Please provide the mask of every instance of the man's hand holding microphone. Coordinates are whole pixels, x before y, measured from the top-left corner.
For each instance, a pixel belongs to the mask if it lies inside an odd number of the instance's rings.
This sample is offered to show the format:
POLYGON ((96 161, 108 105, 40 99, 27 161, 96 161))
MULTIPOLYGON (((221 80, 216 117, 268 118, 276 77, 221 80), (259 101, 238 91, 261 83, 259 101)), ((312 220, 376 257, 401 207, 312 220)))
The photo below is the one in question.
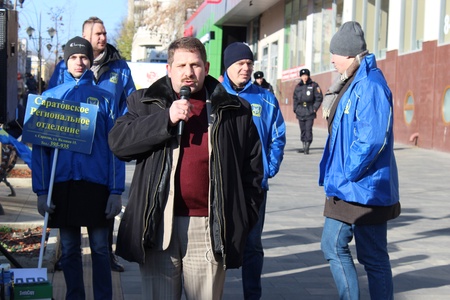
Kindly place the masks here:
POLYGON ((182 86, 180 90, 180 99, 173 102, 169 110, 170 120, 171 125, 173 126, 177 125, 178 127, 177 134, 179 138, 181 137, 184 127, 185 122, 187 122, 189 118, 191 105, 189 101, 191 91, 189 86, 182 86))

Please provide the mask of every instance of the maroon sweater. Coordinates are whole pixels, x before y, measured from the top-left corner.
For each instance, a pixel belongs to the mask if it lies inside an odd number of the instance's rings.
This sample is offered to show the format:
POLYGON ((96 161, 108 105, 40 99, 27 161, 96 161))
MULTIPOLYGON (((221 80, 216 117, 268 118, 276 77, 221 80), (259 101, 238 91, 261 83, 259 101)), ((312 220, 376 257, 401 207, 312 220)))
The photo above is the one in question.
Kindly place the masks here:
POLYGON ((206 106, 206 95, 204 90, 199 92, 191 95, 190 102, 192 106, 189 119, 185 125, 181 140, 180 157, 175 176, 175 193, 174 216, 208 216, 209 171, 208 134, 208 128, 206 106))

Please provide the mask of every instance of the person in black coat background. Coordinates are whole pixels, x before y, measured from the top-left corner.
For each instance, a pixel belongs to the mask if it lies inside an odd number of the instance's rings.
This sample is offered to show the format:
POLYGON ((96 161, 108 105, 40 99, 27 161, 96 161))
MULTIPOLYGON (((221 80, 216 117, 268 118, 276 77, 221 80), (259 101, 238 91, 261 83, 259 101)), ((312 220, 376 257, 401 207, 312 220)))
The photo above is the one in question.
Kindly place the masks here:
POLYGON ((258 71, 254 73, 254 75, 255 81, 252 83, 259 86, 271 92, 271 93, 275 93, 274 92, 272 85, 266 81, 264 77, 264 73, 262 71, 258 71))
POLYGON ((313 135, 312 128, 316 117, 316 113, 322 103, 323 95, 319 85, 310 78, 310 71, 307 69, 302 69, 299 74, 301 78, 301 80, 295 88, 293 95, 293 109, 299 122, 300 129, 301 133, 300 138, 303 145, 303 150, 304 154, 309 154, 309 149, 313 139, 313 135))

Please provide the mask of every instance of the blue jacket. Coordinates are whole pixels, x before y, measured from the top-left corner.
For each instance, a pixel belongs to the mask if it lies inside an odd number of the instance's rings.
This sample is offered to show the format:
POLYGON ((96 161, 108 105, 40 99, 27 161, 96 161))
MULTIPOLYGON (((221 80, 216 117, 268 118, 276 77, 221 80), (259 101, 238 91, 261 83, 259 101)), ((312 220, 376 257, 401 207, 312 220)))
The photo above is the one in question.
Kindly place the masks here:
MULTIPOLYGON (((98 87, 93 84, 93 71, 87 70, 77 82, 67 71, 65 72, 64 83, 44 92, 43 96, 62 100, 66 99, 71 101, 86 102, 89 98, 89 103, 97 101, 99 108, 97 115, 96 125, 94 139, 91 154, 87 154, 59 149, 58 154, 55 172, 54 183, 65 182, 71 180, 82 180, 107 186, 111 194, 120 194, 124 191, 125 179, 125 164, 113 155, 108 146, 108 133, 114 124, 117 111, 115 107, 111 105, 112 94, 98 87)), ((34 145, 32 152, 32 182, 33 190, 37 195, 48 194, 51 171, 53 159, 54 149, 37 145, 34 145)))
POLYGON ((253 119, 258 131, 262 145, 262 149, 264 170, 264 177, 262 183, 262 189, 269 190, 268 179, 274 177, 278 172, 283 158, 286 141, 286 129, 284 119, 280 110, 278 102, 274 94, 265 89, 258 86, 249 81, 244 88, 244 89, 238 92, 232 88, 230 81, 226 72, 222 84, 230 94, 239 96, 251 104, 252 109, 253 119))
MULTIPOLYGON (((126 107, 126 99, 135 89, 135 85, 131 75, 131 71, 126 61, 121 58, 117 50, 112 45, 108 44, 106 52, 107 57, 102 61, 98 76, 97 85, 113 94, 118 106, 118 111, 120 115, 124 114, 126 107)), ((57 64, 53 73, 49 81, 48 88, 52 88, 64 82, 64 71, 68 68, 63 60, 57 64)))
POLYGON ((346 201, 364 205, 383 206, 391 206, 399 201, 398 174, 393 149, 394 140, 393 131, 393 115, 392 94, 381 71, 377 68, 375 57, 372 53, 363 58, 353 81, 342 96, 336 110, 330 135, 327 140, 320 167, 319 185, 323 185, 327 196, 333 196, 346 201))

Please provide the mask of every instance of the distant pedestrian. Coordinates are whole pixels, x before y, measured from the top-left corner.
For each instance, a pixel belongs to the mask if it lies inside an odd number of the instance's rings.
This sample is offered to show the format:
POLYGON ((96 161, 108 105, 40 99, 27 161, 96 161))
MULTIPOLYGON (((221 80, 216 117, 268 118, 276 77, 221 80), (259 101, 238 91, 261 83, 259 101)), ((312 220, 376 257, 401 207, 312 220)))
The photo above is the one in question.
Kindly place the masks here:
POLYGON ((300 135, 300 139, 303 145, 303 154, 309 154, 310 146, 313 140, 313 129, 314 119, 316 118, 316 114, 321 104, 323 97, 322 92, 318 84, 311 79, 309 69, 302 69, 299 73, 301 80, 295 88, 293 96, 293 110, 295 113, 298 120, 301 133, 300 135))
POLYGON ((38 94, 38 85, 37 81, 31 73, 26 73, 26 81, 25 83, 29 94, 38 94))
POLYGON ((272 85, 266 81, 264 77, 264 73, 262 71, 258 71, 254 73, 254 76, 255 80, 253 83, 271 92, 271 93, 275 93, 274 92, 272 85))
POLYGON ((399 190, 397 168, 393 148, 394 143, 393 128, 393 111, 392 94, 382 73, 377 67, 374 55, 367 52, 363 31, 357 22, 348 22, 343 24, 330 41, 331 60, 337 71, 341 74, 326 93, 322 109, 328 122, 329 135, 325 147, 320 167, 319 184, 323 186, 326 196, 324 212, 325 220, 321 243, 321 248, 330 266, 340 299, 359 299, 360 295, 358 277, 349 246, 350 241, 355 240, 357 259, 364 266, 368 280, 371 300, 393 300, 393 279, 387 245, 387 221, 400 215, 399 190))

